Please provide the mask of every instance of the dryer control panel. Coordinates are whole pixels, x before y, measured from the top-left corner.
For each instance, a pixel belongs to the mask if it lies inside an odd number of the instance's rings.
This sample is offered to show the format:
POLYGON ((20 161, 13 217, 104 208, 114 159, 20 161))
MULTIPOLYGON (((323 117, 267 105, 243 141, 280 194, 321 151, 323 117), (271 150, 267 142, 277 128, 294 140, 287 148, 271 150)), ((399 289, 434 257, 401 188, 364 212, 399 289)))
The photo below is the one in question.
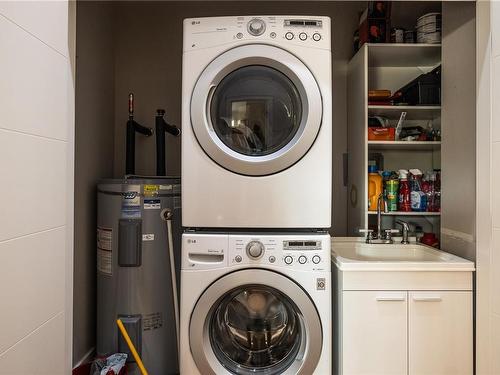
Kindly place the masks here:
POLYGON ((295 45, 314 48, 331 49, 330 32, 330 18, 322 16, 233 16, 229 17, 209 17, 184 19, 184 51, 206 48, 231 43, 241 44, 246 43, 267 42, 274 44, 295 45))
POLYGON ((278 234, 274 235, 260 234, 212 234, 184 233, 182 244, 182 269, 205 269, 225 267, 253 266, 264 265, 282 267, 289 269, 316 271, 330 271, 331 253, 330 236, 326 234, 278 234))

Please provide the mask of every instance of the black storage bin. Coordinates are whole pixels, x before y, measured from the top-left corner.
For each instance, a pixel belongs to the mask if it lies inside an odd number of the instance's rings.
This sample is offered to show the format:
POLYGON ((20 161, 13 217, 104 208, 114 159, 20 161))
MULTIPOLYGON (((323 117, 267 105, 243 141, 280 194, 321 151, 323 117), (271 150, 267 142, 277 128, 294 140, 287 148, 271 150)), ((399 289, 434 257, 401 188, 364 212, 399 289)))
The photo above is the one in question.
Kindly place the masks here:
POLYGON ((400 89, 392 96, 395 103, 406 103, 409 105, 441 105, 441 97, 440 93, 441 89, 441 66, 439 66, 428 73, 423 74, 418 77, 400 89))

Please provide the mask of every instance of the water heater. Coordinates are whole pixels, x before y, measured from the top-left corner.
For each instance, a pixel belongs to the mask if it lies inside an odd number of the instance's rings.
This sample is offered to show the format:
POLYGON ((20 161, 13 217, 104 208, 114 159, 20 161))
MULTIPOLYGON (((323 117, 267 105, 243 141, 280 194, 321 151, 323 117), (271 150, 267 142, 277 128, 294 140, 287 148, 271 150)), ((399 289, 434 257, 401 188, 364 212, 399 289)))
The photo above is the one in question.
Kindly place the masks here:
POLYGON ((139 374, 132 356, 116 325, 116 319, 121 319, 150 374, 173 374, 178 372, 177 348, 174 303, 169 252, 169 242, 167 217, 171 217, 171 228, 176 264, 180 264, 181 215, 180 178, 128 178, 121 180, 103 180, 98 186, 97 251, 97 355, 105 355, 118 352, 128 353, 130 364, 129 374, 139 374))

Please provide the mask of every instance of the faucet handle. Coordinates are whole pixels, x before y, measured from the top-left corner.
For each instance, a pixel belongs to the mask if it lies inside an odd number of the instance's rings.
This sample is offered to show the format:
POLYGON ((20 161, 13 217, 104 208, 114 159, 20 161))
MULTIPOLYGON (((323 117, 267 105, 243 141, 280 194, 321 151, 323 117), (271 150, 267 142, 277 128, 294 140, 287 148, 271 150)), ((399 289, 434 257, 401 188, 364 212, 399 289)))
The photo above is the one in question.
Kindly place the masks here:
POLYGON ((392 234, 398 234, 401 232, 397 229, 386 229, 384 230, 385 234, 385 238, 388 240, 391 240, 392 238, 392 234))
POLYGON ((367 242, 373 240, 374 238, 373 232, 375 232, 371 229, 359 229, 359 232, 362 233, 366 233, 366 240, 367 242))

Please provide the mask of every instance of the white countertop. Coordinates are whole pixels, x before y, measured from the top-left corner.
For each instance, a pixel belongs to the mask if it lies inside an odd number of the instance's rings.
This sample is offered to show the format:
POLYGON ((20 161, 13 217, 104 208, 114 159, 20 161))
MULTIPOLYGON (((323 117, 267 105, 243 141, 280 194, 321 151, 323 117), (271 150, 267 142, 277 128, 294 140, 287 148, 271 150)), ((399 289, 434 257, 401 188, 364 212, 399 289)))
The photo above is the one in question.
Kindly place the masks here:
POLYGON ((450 253, 427 246, 419 243, 413 242, 407 245, 402 245, 399 238, 395 238, 394 244, 366 244, 364 238, 360 237, 337 237, 332 239, 332 249, 331 253, 334 264, 342 271, 455 271, 474 271, 475 267, 474 263, 450 253))

